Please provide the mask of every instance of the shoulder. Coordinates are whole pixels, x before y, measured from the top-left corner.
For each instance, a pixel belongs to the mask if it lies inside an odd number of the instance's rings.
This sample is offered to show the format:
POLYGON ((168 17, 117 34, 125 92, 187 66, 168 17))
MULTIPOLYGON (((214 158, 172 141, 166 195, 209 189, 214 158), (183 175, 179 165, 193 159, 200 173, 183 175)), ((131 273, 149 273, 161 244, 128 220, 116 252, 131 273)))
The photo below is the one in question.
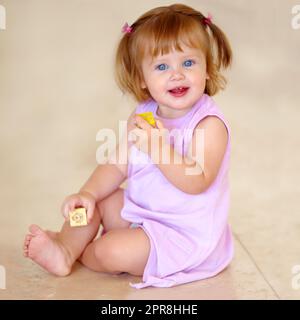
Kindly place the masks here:
POLYGON ((196 119, 197 123, 196 127, 194 128, 203 128, 212 131, 214 131, 219 134, 226 137, 228 136, 228 131, 227 122, 225 125, 223 118, 224 120, 224 116, 222 112, 217 104, 211 96, 205 95, 204 103, 205 107, 203 112, 205 113, 200 116, 200 121, 196 119))
POLYGON ((222 119, 215 115, 208 115, 200 121, 198 123, 195 128, 195 130, 198 129, 203 129, 206 134, 207 134, 207 138, 211 137, 212 138, 219 141, 219 142, 227 144, 228 138, 228 131, 226 126, 222 119))
POLYGON ((226 126, 223 120, 216 115, 208 115, 203 118, 203 119, 199 121, 195 128, 196 129, 207 129, 215 131, 221 134, 228 135, 227 127, 226 126))

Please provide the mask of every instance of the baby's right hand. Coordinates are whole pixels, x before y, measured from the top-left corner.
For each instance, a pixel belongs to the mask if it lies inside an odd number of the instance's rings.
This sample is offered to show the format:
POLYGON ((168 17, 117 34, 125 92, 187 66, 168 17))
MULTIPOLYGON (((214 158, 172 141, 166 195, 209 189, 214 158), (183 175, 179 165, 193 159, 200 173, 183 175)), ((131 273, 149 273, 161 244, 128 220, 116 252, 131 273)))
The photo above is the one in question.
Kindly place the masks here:
POLYGON ((96 201, 93 195, 88 192, 84 191, 80 191, 79 193, 73 194, 67 197, 66 198, 63 202, 61 209, 63 215, 66 220, 69 220, 69 212, 73 211, 75 208, 84 207, 87 211, 87 222, 90 223, 93 217, 96 201))

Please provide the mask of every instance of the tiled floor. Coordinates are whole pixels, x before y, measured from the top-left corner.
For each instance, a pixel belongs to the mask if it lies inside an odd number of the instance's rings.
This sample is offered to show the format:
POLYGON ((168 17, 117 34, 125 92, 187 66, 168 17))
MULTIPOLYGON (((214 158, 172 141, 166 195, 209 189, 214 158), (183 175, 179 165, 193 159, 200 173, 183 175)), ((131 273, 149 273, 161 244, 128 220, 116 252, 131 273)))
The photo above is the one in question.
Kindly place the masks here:
POLYGON ((139 282, 140 278, 124 274, 117 276, 97 273, 90 271, 78 264, 75 265, 73 273, 69 276, 65 278, 59 278, 48 274, 28 260, 24 260, 19 252, 19 248, 13 247, 4 248, 5 256, 4 264, 8 266, 7 271, 7 289, 4 291, 0 291, 0 298, 9 299, 128 299, 228 299, 278 299, 278 295, 271 286, 249 256, 238 240, 236 240, 236 254, 233 262, 230 267, 216 277, 206 280, 183 285, 173 288, 147 288, 139 290, 130 287, 128 282, 139 282))
POLYGON ((300 282, 291 269, 300 264, 300 217, 299 213, 300 177, 299 89, 300 77, 299 53, 300 49, 300 31, 291 28, 291 2, 275 1, 271 2, 211 1, 194 1, 184 1, 206 12, 212 12, 216 22, 223 26, 233 46, 235 61, 229 74, 229 89, 215 97, 232 128, 231 193, 230 223, 234 233, 236 254, 230 267, 214 278, 166 289, 148 288, 137 290, 130 287, 128 283, 140 280, 126 274, 114 276, 92 272, 77 264, 69 277, 59 278, 50 275, 22 256, 22 244, 28 225, 34 222, 46 228, 57 230, 61 225, 60 206, 65 196, 78 190, 96 166, 95 153, 99 144, 95 138, 98 130, 105 127, 117 130, 119 119, 125 120, 135 104, 120 95, 114 83, 112 72, 113 51, 124 20, 130 22, 148 8, 171 2, 153 0, 145 2, 134 0, 113 2, 66 0, 60 2, 31 0, 1 0, 7 11, 7 29, 0 31, 0 140, 1 154, 0 267, 0 275, 6 270, 6 289, 0 289, 0 299, 243 299, 300 299, 300 282))

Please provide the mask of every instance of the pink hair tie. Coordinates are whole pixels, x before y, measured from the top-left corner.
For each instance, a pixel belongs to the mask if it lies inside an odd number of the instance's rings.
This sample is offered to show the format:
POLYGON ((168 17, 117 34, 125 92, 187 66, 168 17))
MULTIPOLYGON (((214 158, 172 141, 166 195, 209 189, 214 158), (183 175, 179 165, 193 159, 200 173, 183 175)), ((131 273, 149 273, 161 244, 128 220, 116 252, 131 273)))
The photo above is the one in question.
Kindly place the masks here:
POLYGON ((122 28, 122 32, 125 33, 130 34, 128 33, 132 33, 133 29, 133 28, 129 26, 127 22, 126 22, 122 28))
POLYGON ((203 19, 203 23, 206 25, 211 25, 212 23, 212 16, 209 12, 206 18, 205 16, 203 19))

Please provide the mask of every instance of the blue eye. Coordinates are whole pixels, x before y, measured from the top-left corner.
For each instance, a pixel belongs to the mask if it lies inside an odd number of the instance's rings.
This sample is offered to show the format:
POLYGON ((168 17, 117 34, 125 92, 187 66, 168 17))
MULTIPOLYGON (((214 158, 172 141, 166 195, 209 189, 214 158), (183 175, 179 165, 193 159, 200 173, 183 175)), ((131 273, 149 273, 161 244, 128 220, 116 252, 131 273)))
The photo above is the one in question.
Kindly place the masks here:
POLYGON ((166 70, 168 66, 165 64, 159 64, 159 65, 154 68, 161 71, 162 71, 166 70))
POLYGON ((186 67, 191 67, 195 62, 192 60, 187 60, 185 61, 184 61, 183 65, 186 67))

